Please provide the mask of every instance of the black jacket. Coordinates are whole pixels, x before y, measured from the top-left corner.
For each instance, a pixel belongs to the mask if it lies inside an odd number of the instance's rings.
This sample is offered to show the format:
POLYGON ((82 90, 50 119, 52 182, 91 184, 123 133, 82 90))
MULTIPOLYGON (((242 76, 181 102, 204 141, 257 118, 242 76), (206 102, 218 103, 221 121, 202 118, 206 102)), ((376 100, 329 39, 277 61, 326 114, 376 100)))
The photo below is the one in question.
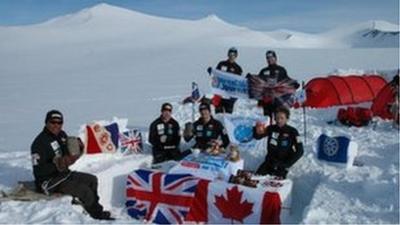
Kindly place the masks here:
POLYGON ((281 128, 277 125, 272 125, 267 127, 266 133, 262 135, 258 135, 254 129, 254 138, 258 140, 259 139, 266 137, 268 138, 268 143, 267 147, 268 151, 266 158, 267 162, 274 166, 285 168, 285 169, 291 167, 303 154, 303 145, 301 139, 297 130, 293 127, 286 125, 281 128))
POLYGON ((259 72, 259 76, 264 80, 272 79, 276 81, 274 82, 279 82, 284 80, 286 79, 290 79, 287 74, 287 72, 285 68, 279 65, 275 64, 273 65, 269 65, 269 66, 264 68, 259 72))
POLYGON ((55 164, 53 162, 54 156, 63 156, 68 154, 67 143, 67 134, 62 130, 57 136, 53 134, 45 127, 42 132, 35 138, 31 146, 31 151, 33 170, 36 184, 38 188, 43 182, 55 177, 62 175, 62 173, 68 174, 70 171, 60 172, 58 171, 55 164))
POLYGON ((232 63, 228 60, 223 61, 219 62, 216 68, 217 69, 222 71, 231 73, 239 75, 243 74, 242 73, 242 68, 235 62, 232 63))
POLYGON ((160 116, 159 118, 152 122, 150 126, 149 141, 152 145, 153 146, 153 150, 159 150, 178 149, 179 147, 181 137, 180 134, 180 127, 178 123, 175 119, 171 118, 168 122, 163 122, 163 121, 160 116), (167 137, 164 143, 161 142, 162 136, 163 136, 167 137))
MULTIPOLYGON (((224 127, 221 122, 220 122, 212 117, 210 119, 207 124, 203 122, 202 118, 199 118, 193 125, 195 141, 196 141, 194 148, 198 148, 202 150, 206 150, 207 148, 211 147, 211 145, 210 141, 218 139, 220 137, 222 141, 222 147, 226 148, 229 144, 230 143, 229 138, 224 127)), ((190 140, 192 137, 186 139, 186 141, 190 140)))

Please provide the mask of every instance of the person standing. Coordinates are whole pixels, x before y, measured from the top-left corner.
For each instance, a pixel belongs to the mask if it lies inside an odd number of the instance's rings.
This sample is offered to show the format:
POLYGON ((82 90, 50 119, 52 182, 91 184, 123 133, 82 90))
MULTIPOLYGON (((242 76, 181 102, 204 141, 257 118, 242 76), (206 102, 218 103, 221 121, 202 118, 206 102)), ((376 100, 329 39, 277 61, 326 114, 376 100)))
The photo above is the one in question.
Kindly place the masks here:
MULTIPOLYGON (((242 75, 243 72, 241 67, 236 63, 236 60, 238 56, 238 51, 235 47, 231 47, 228 51, 227 55, 228 59, 223 61, 221 61, 217 64, 216 69, 225 72, 232 73, 230 74, 242 75)), ((215 108, 215 113, 227 113, 231 114, 233 111, 234 105, 237 99, 235 98, 223 98, 220 96, 216 96, 213 98, 218 99, 218 103, 215 108)), ((209 73, 211 73, 211 66, 208 70, 209 73)))
POLYGON ((64 120, 61 112, 57 110, 51 110, 46 115, 45 122, 45 126, 42 131, 34 140, 31 146, 31 153, 33 169, 33 173, 37 190, 48 195, 52 193, 60 193, 72 196, 78 198, 84 208, 91 217, 95 219, 106 220, 114 220, 109 211, 104 211, 102 206, 99 202, 99 198, 97 190, 98 186, 98 180, 96 176, 86 173, 71 171, 68 167, 76 161, 78 157, 70 154, 67 145, 67 141, 68 135, 62 129, 64 120))
MULTIPOLYGON (((272 86, 276 85, 280 82, 287 80, 292 80, 288 75, 286 69, 282 66, 277 64, 277 56, 276 52, 272 50, 268 50, 266 53, 266 59, 268 66, 262 69, 258 74, 261 79, 265 81, 272 86)), ((286 98, 290 98, 290 94, 280 97, 283 99, 277 99, 275 98, 266 100, 262 100, 258 102, 259 106, 263 107, 263 112, 265 116, 269 116, 272 122, 272 117, 274 114, 276 108, 282 106, 283 102, 286 98)), ((291 85, 296 89, 300 86, 297 81, 293 81, 291 85)))

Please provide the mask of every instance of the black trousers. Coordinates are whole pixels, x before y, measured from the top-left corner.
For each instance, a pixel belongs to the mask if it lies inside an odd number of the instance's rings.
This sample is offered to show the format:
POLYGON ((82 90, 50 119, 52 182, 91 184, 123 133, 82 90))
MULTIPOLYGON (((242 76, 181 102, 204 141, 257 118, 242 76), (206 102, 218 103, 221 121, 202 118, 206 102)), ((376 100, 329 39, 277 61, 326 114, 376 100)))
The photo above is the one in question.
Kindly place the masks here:
POLYGON ((178 149, 166 149, 164 150, 159 148, 155 149, 153 147, 153 162, 154 164, 159 163, 170 160, 180 160, 181 158, 180 150, 178 149))
POLYGON ((265 175, 269 174, 270 175, 281 177, 285 179, 287 175, 288 171, 286 168, 281 167, 277 166, 277 164, 272 162, 271 160, 266 159, 259 167, 256 172, 256 174, 265 175))
POLYGON ((79 199, 82 203, 85 210, 94 218, 98 218, 103 211, 103 207, 99 203, 99 198, 97 190, 98 186, 98 181, 96 176, 90 174, 79 172, 71 172, 71 174, 67 179, 57 186, 55 192, 57 192, 65 194, 70 195, 79 199))
POLYGON ((222 98, 221 101, 221 102, 215 109, 215 113, 223 113, 223 112, 231 114, 233 111, 234 105, 237 99, 233 98, 227 99, 222 98))
POLYGON ((153 149, 153 164, 155 164, 170 160, 173 160, 178 161, 190 154, 191 154, 191 150, 186 150, 182 152, 178 149, 171 149, 165 150, 153 149))

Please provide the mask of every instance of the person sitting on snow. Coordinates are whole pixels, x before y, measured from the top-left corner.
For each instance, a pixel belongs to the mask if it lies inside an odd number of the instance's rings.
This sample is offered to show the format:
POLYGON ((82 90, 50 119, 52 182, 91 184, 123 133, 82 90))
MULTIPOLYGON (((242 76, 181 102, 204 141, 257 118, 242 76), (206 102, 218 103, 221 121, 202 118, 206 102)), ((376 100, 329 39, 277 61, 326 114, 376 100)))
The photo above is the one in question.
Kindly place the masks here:
POLYGON ((303 146, 298 131, 293 127, 286 125, 290 115, 290 111, 284 107, 278 107, 275 112, 275 116, 276 124, 265 127, 264 124, 257 123, 254 134, 253 133, 254 138, 258 140, 266 137, 268 138, 267 153, 265 160, 259 167, 255 173, 262 175, 270 174, 285 179, 289 168, 298 161, 303 154, 303 146))
POLYGON ((211 149, 218 149, 221 147, 225 148, 230 144, 229 138, 225 129, 222 123, 212 117, 210 105, 206 103, 201 103, 199 107, 200 114, 200 118, 194 122, 193 126, 186 126, 184 133, 184 137, 185 141, 190 141, 194 136, 196 142, 193 148, 197 148, 203 151, 207 151, 211 149))
MULTIPOLYGON (((280 82, 287 80, 292 80, 288 75, 285 68, 277 64, 277 57, 276 52, 272 50, 268 50, 265 55, 268 66, 264 68, 259 72, 258 76, 263 80, 269 83, 274 85, 280 82)), ((283 99, 271 99, 267 102, 262 100, 258 102, 259 106, 263 107, 263 112, 265 116, 269 116, 272 123, 272 116, 274 115, 275 109, 283 105, 284 101, 290 97, 290 95, 285 95, 281 97, 283 99)), ((300 88, 298 82, 293 80, 293 86, 295 89, 300 88)))
MULTIPOLYGON (((63 122, 63 116, 61 112, 56 110, 51 110, 46 115, 45 122, 45 126, 43 130, 34 140, 31 146, 31 152, 34 178, 37 190, 46 194, 59 193, 70 195, 79 199, 87 213, 94 219, 109 220, 113 220, 109 211, 104 211, 102 206, 99 203, 99 198, 97 190, 98 185, 98 181, 96 176, 90 174, 79 172, 69 170, 69 166, 75 162, 79 156, 74 156, 70 154, 67 144, 67 134, 62 130, 63 122)), ((83 149, 83 143, 80 148, 83 149)))
MULTIPOLYGON (((242 75, 242 69, 235 61, 238 56, 238 51, 236 48, 232 47, 227 52, 228 59, 223 61, 220 61, 217 65, 216 69, 219 70, 230 73, 240 75, 238 76, 242 75)), ((229 113, 229 114, 233 112, 234 105, 236 100, 238 99, 234 98, 231 98, 227 99, 223 98, 220 96, 215 96, 216 99, 217 97, 220 101, 215 108, 215 113, 229 113)), ((208 73, 211 73, 211 67, 208 68, 208 73)))
POLYGON ((152 145, 153 159, 153 163, 160 163, 169 160, 181 160, 181 153, 179 149, 180 139, 181 139, 180 132, 180 127, 178 123, 172 116, 172 105, 169 103, 164 103, 161 108, 161 116, 151 123, 150 128, 149 137, 149 141, 152 145))

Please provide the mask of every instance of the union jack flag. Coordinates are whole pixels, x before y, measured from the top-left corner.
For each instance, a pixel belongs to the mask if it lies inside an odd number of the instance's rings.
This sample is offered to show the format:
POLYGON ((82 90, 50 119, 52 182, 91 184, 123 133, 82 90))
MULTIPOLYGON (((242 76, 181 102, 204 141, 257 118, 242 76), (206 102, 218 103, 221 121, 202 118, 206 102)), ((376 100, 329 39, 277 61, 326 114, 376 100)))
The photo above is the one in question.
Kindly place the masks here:
POLYGON ((141 134, 138 130, 134 129, 135 130, 130 130, 126 132, 120 133, 120 137, 121 149, 123 153, 130 152, 138 153, 142 151, 142 138, 141 134))
POLYGON ((273 80, 264 80, 256 75, 248 75, 249 89, 249 97, 259 100, 263 100, 265 102, 272 102, 273 100, 278 101, 281 105, 286 104, 291 105, 293 100, 292 97, 296 90, 295 86, 298 83, 294 80, 289 79, 278 82, 276 82, 273 80))
POLYGON ((197 185, 200 179, 194 177, 188 174, 164 174, 161 172, 153 172, 153 171, 138 169, 128 176, 126 193, 127 197, 126 205, 128 213, 131 217, 153 223, 162 224, 182 224, 193 202, 197 185))

